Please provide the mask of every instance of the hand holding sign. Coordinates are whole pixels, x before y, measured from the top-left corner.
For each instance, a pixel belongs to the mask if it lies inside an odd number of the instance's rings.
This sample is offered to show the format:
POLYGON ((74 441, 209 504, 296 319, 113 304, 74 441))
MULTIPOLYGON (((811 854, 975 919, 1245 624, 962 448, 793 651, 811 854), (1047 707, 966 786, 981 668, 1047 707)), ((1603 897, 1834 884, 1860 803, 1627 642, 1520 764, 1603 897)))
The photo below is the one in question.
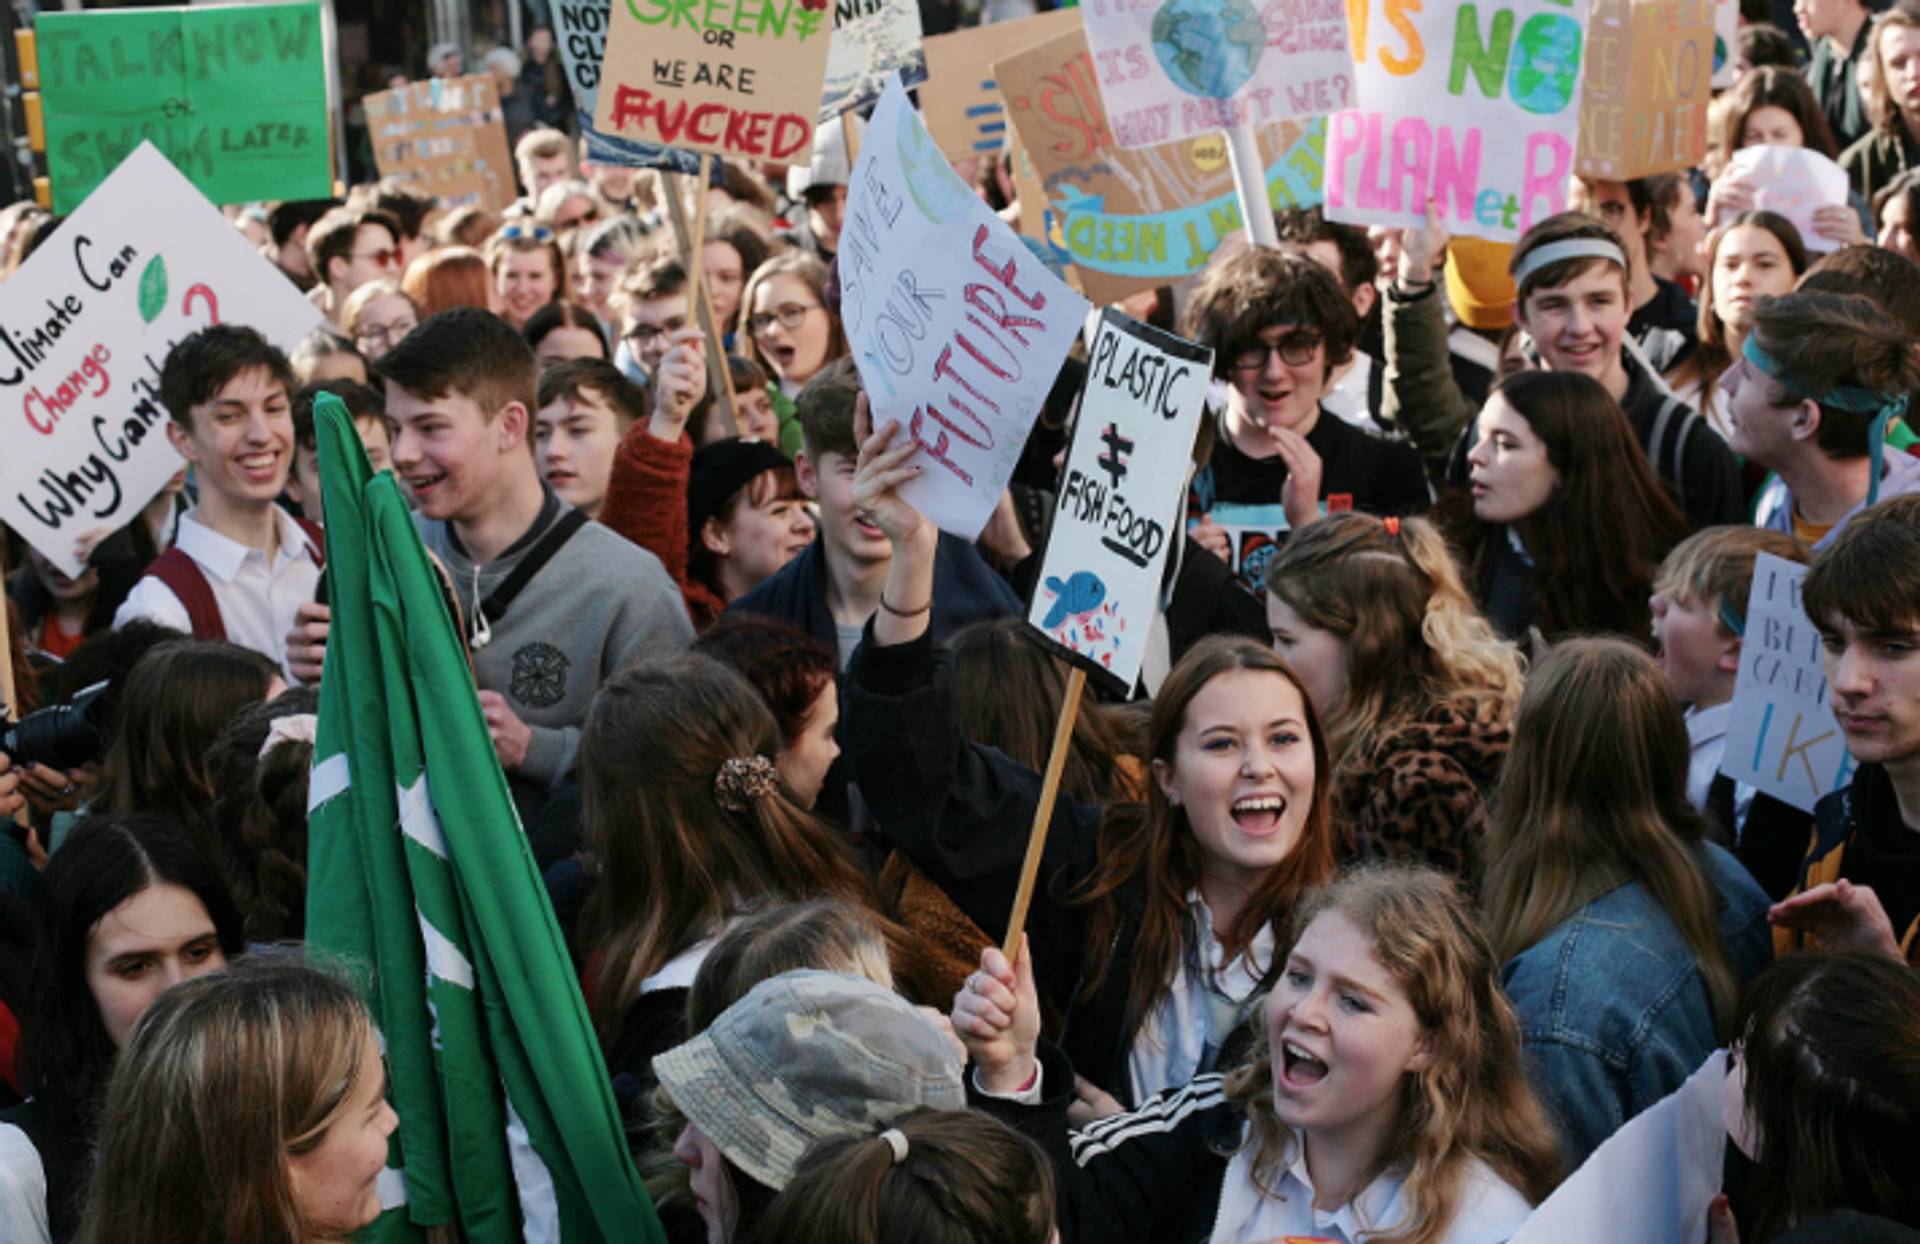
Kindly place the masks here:
POLYGON ((1769 210, 1783 215, 1795 224, 1808 250, 1829 251, 1854 240, 1864 240, 1856 219, 1851 229, 1831 211, 1822 213, 1822 209, 1840 208, 1850 213, 1847 175, 1834 161, 1816 151, 1802 147, 1759 145, 1736 150, 1715 186, 1716 193, 1710 199, 1716 225, 1730 212, 1741 210, 1769 210))

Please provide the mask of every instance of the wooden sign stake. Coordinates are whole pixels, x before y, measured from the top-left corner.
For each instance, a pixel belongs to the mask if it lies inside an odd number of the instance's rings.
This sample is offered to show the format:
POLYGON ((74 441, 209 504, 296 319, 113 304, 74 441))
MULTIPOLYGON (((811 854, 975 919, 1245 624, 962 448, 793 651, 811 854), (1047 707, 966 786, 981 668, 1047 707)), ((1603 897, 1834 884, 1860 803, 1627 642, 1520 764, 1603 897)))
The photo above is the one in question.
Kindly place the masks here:
POLYGON ((700 234, 690 234, 678 173, 662 170, 667 212, 679 246, 686 259, 689 283, 689 305, 706 339, 710 390, 738 435, 741 428, 723 339, 717 329, 708 300, 704 296, 703 270, 698 247, 703 244, 704 222, 711 168, 711 155, 704 152, 701 156, 698 204, 700 234))
POLYGON ((1087 677, 1085 669, 1077 664, 1072 667, 1067 681, 1056 729, 1003 947, 1003 952, 1010 962, 1016 959, 1049 828, 1087 677))

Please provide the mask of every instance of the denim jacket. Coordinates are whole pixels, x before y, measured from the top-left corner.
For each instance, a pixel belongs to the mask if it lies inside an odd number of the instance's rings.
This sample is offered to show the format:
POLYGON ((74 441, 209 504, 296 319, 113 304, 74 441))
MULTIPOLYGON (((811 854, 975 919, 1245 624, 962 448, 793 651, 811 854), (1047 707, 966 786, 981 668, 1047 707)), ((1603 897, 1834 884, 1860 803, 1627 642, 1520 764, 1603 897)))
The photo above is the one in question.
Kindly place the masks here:
MULTIPOLYGON (((1674 1091, 1719 1044, 1708 992, 1687 942, 1647 888, 1633 881, 1592 900, 1503 967, 1502 982, 1518 1016, 1530 1077, 1560 1130, 1570 1170, 1577 1167, 1604 1140, 1636 1113, 1674 1091)), ((1718 898, 1720 931, 1737 977, 1744 984, 1772 958, 1767 897, 1733 856, 1713 844, 1703 845, 1703 861, 1718 898)))

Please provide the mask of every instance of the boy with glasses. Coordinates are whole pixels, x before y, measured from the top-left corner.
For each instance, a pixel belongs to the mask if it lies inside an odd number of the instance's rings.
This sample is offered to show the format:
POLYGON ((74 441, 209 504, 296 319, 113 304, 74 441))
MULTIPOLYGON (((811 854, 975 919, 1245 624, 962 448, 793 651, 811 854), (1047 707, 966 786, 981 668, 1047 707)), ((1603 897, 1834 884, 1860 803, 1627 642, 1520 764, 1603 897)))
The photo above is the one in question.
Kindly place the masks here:
MULTIPOLYGON (((1425 509, 1431 500, 1420 460, 1407 444, 1383 439, 1327 413, 1322 406, 1339 368, 1350 359, 1360 328, 1353 302, 1335 277, 1311 257, 1254 249, 1221 263, 1203 278, 1187 310, 1186 335, 1214 350, 1215 376, 1226 388, 1218 420, 1218 444, 1194 483, 1194 501, 1203 517, 1221 503, 1282 507, 1287 525, 1297 528, 1329 511, 1350 509, 1383 516, 1409 515, 1425 509)), ((1230 555, 1227 532, 1208 517, 1191 532, 1197 541, 1225 559, 1230 555)))
POLYGON ((396 274, 401 265, 400 226, 393 216, 377 209, 338 208, 328 212, 308 231, 307 246, 317 283, 309 298, 337 326, 347 297, 365 283, 396 274))
POLYGON ((651 378, 675 340, 674 336, 690 324, 686 272, 679 260, 668 255, 640 261, 621 284, 621 339, 634 360, 651 378))

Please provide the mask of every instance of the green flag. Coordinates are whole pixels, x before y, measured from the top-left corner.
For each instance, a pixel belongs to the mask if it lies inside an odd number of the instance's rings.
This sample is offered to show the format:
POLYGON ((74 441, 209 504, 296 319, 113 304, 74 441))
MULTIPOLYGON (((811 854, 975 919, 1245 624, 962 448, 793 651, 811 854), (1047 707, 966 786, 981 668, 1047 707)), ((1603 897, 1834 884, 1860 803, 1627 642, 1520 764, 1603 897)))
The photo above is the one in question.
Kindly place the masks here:
POLYGON ((459 636, 398 484, 389 472, 372 477, 345 406, 324 395, 315 410, 328 534, 327 578, 332 610, 311 797, 308 945, 371 969, 369 996, 386 1038, 394 1103, 400 1117, 374 1238, 406 1238, 412 1225, 455 1223, 474 1241, 657 1241, 665 1239, 626 1151, 621 1122, 569 958, 498 765, 459 636))

